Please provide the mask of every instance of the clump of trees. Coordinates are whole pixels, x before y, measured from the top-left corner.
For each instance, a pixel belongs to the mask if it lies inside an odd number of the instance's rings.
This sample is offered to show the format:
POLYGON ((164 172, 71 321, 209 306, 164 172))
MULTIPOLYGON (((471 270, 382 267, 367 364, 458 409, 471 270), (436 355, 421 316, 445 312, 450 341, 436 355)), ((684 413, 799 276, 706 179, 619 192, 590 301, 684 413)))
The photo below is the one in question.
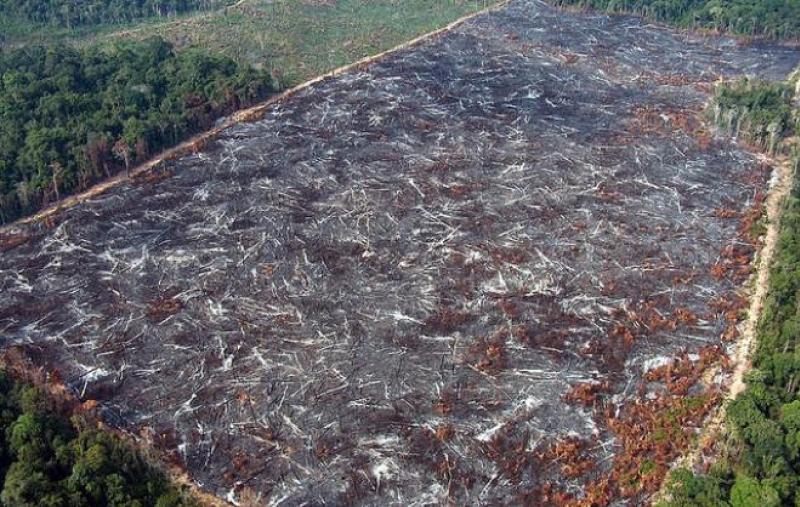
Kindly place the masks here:
POLYGON ((557 4, 563 6, 575 6, 620 13, 630 13, 644 16, 650 19, 688 28, 701 28, 726 31, 749 36, 760 36, 770 38, 797 38, 800 34, 800 0, 604 0, 552 0, 557 4))
POLYGON ((768 83, 745 79, 736 83, 722 85, 718 87, 713 101, 709 110, 713 116, 714 123, 723 130, 769 153, 774 153, 785 136, 795 131, 798 125, 792 110, 793 87, 786 83, 768 83))
POLYGON ((26 47, 0 54, 0 224, 36 210, 68 193, 85 188, 97 180, 129 167, 163 148, 177 144, 192 134, 207 129, 221 116, 260 100, 274 90, 268 73, 238 64, 231 59, 194 50, 176 52, 170 44, 158 37, 142 42, 121 42, 105 48, 95 46, 78 49, 64 45, 26 47))
POLYGON ((156 507, 193 507, 194 502, 173 486, 162 472, 153 468, 115 436, 86 427, 76 416, 68 423, 55 408, 54 404, 40 389, 13 381, 0 371, 0 472, 1 485, 0 504, 9 507, 91 507, 95 506, 156 507))
POLYGON ((171 16, 197 10, 205 10, 217 8, 233 3, 233 0, 21 0, 0 0, 0 16, 21 20, 37 24, 52 25, 69 28, 88 25, 113 24, 128 22, 142 18, 171 16))
MULTIPOLYGON (((747 389, 727 406, 728 441, 722 446, 722 455, 707 474, 696 475, 687 470, 679 470, 673 474, 668 490, 673 498, 663 506, 680 507, 698 506, 775 507, 786 505, 800 505, 800 182, 796 182, 785 205, 781 219, 781 232, 770 270, 770 286, 757 331, 757 348, 753 358, 753 369, 746 378, 747 389)), ((769 122, 784 121, 785 90, 779 85, 750 84, 726 92, 725 98, 735 105, 747 104, 749 116, 769 122)), ((792 153, 795 175, 800 164, 800 152, 792 153)))

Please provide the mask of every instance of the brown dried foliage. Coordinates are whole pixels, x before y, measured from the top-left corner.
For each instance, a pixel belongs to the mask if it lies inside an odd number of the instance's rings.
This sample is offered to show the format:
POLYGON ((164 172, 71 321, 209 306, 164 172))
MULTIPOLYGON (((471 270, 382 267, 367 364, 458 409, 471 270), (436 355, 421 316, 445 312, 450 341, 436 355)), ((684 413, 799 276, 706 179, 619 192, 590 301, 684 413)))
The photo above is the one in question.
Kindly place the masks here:
POLYGON ((527 449, 530 435, 526 432, 519 436, 512 436, 515 424, 511 423, 496 433, 491 440, 483 445, 484 454, 497 465, 503 476, 515 483, 519 481, 523 473, 535 463, 535 455, 527 449))
MULTIPOLYGON (((728 245, 722 249, 719 259, 711 269, 711 274, 717 279, 721 279, 730 276, 733 281, 741 282, 745 278, 749 276, 752 271, 751 260, 752 262, 753 247, 749 245, 728 245)), ((747 219, 742 221, 745 223, 747 219)))
POLYGON ((431 315, 425 321, 425 328, 429 331, 444 334, 451 333, 464 324, 472 320, 474 316, 468 312, 447 308, 443 308, 431 315))
POLYGON ((318 438, 314 445, 314 455, 322 462, 328 461, 337 455, 353 447, 354 445, 352 441, 343 435, 325 435, 319 438, 318 438))
POLYGON ((459 461, 457 456, 449 454, 441 441, 434 432, 427 428, 408 428, 403 431, 403 435, 408 441, 409 451, 405 458, 425 467, 441 481, 447 483, 449 487, 448 496, 452 495, 454 488, 462 487, 467 488, 471 487, 475 480, 475 474, 459 461))
POLYGON ((502 334, 498 333, 497 335, 491 338, 487 338, 483 337, 476 340, 470 347, 467 356, 467 361, 480 371, 489 374, 496 374, 505 369, 507 364, 506 344, 502 334))
POLYGON ((443 442, 451 439, 455 435, 455 430, 453 426, 449 424, 442 424, 437 427, 435 433, 436 438, 443 442))
POLYGON ((568 478, 577 478, 593 470, 596 466, 594 460, 589 457, 587 441, 576 437, 569 437, 565 439, 557 441, 551 445, 543 452, 538 454, 537 457, 545 462, 558 464, 562 475, 568 478))
MULTIPOLYGON (((656 135, 664 137, 672 135, 676 130, 681 131, 693 138, 701 149, 707 149, 712 141, 712 135, 703 127, 703 123, 695 112, 684 109, 663 108, 649 105, 634 107, 627 122, 627 128, 629 136, 626 137, 627 142, 631 142, 635 137, 643 135, 656 135)), ((684 76, 668 78, 675 82, 690 79, 684 76)))
POLYGON ((595 405, 600 395, 610 392, 610 382, 606 380, 602 382, 586 382, 577 384, 563 397, 567 402, 580 404, 587 407, 595 405))
POLYGON ((692 84, 707 82, 707 78, 699 76, 692 76, 681 74, 660 74, 662 75, 657 75, 655 80, 658 85, 679 86, 694 85, 692 84))
POLYGON ((487 249, 488 253, 497 265, 508 264, 518 265, 527 261, 529 257, 528 253, 524 248, 506 247, 492 247, 487 249))
POLYGON ((740 237, 744 239, 748 239, 751 244, 755 244, 758 238, 752 236, 755 229, 755 225, 763 216, 766 197, 765 193, 759 190, 756 194, 752 203, 748 209, 744 212, 743 217, 738 230, 740 237))
POLYGON ((455 403, 455 395, 450 391, 443 391, 440 396, 440 398, 433 403, 433 409, 434 413, 440 416, 445 416, 450 415, 453 411, 455 403))
POLYGON ((714 211, 713 215, 718 218, 726 218, 724 219, 733 218, 737 218, 741 216, 740 212, 731 209, 718 207, 714 211))
POLYGON ((151 302, 146 313, 150 319, 154 321, 162 321, 170 316, 177 314, 184 306, 180 300, 170 296, 162 296, 151 302))
POLYGON ((701 347, 698 352, 699 358, 695 361, 691 360, 688 354, 684 353, 667 364, 647 372, 644 379, 650 382, 661 381, 672 395, 686 395, 691 387, 695 385, 701 378, 704 372, 712 365, 720 361, 724 364, 728 363, 728 358, 720 345, 701 347))
MULTIPOLYGON (((553 505, 561 507, 604 507, 622 499, 641 498, 642 494, 652 494, 658 490, 673 460, 688 446, 693 434, 693 429, 701 424, 709 412, 721 399, 721 394, 715 390, 692 398, 683 396, 663 395, 653 400, 638 401, 625 406, 618 416, 614 416, 614 409, 610 405, 606 409, 606 423, 615 434, 623 449, 615 457, 610 471, 586 486, 584 496, 576 497, 546 486, 538 490, 540 505, 553 505)), ((561 448, 564 453, 574 452, 572 443, 561 448)))

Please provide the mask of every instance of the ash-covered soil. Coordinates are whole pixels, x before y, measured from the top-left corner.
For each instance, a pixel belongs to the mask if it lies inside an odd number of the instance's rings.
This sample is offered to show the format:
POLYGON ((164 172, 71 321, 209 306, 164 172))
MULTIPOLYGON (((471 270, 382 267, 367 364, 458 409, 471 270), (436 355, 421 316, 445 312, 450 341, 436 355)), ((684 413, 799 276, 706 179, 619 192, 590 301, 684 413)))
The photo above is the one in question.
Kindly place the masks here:
MULTIPOLYGON (((319 84, 275 105, 261 121, 232 127, 198 153, 167 164, 157 173, 114 189, 45 223, 16 230, 0 257, 0 328, 4 346, 19 345, 36 362, 55 371, 85 399, 98 400, 107 421, 149 439, 207 490, 230 499, 253 498, 270 505, 420 505, 450 501, 457 505, 570 503, 599 494, 639 502, 650 489, 650 469, 662 473, 686 435, 669 433, 641 451, 656 465, 636 476, 626 459, 681 399, 695 399, 702 410, 717 400, 694 385, 704 370, 721 357, 735 335, 735 320, 754 247, 746 234, 770 173, 755 155, 709 132, 698 115, 718 79, 747 74, 780 80, 799 62, 796 49, 681 34, 631 18, 562 12, 534 0, 513 0, 509 6, 466 23, 443 37, 319 84)), ((681 424, 690 430, 704 412, 691 406, 681 424)))

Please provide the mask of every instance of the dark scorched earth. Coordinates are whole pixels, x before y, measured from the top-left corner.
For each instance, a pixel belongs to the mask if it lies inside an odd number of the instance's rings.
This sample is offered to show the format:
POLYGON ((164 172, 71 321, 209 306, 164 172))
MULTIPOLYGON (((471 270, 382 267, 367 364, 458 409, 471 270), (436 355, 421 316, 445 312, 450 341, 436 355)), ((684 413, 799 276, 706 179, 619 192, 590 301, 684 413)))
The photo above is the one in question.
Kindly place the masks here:
MULTIPOLYGON (((533 0, 513 0, 507 7, 478 17, 441 37, 310 87, 272 106, 260 121, 233 126, 204 148, 34 226, 19 226, 4 234, 27 239, 0 255, 0 333, 4 347, 55 373, 84 400, 97 400, 106 422, 147 439, 207 491, 236 502, 246 496, 268 505, 378 505, 566 503, 602 493, 639 502, 647 492, 625 483, 626 431, 648 438, 624 419, 632 406, 667 411, 675 399, 694 396, 705 403, 694 364, 722 357, 733 334, 730 316, 755 248, 741 231, 767 185, 770 171, 756 155, 706 130, 698 115, 718 80, 747 74, 777 81, 787 75, 799 61, 796 49, 679 33, 632 18, 560 11, 533 0), (693 372, 680 390, 663 370, 693 372)), ((679 448, 652 459, 660 473, 679 448)))

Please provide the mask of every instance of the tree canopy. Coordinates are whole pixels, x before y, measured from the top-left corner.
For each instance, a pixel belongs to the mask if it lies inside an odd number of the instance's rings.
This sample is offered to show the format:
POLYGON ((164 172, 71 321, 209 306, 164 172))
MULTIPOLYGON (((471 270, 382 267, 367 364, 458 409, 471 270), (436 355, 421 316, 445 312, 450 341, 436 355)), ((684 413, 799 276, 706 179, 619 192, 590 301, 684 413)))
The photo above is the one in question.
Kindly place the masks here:
POLYGON ((233 0, 0 0, 0 16, 27 21, 37 24, 55 25, 68 28, 86 25, 113 24, 128 22, 141 18, 169 16, 197 10, 207 10, 233 3, 233 0))
POLYGON ((0 479, 2 483, 0 494, 0 505, 11 507, 82 507, 105 506, 128 507, 187 507, 193 505, 192 501, 170 484, 163 472, 152 467, 135 452, 113 435, 88 428, 76 418, 69 422, 55 409, 54 404, 40 389, 13 381, 0 371, 0 479))
POLYGON ((631 13, 645 16, 650 19, 689 28, 703 28, 728 31, 749 36, 762 36, 770 38, 797 38, 800 34, 800 0, 553 0, 558 5, 585 7, 612 12, 631 13))
POLYGON ((209 128, 217 118, 263 98, 273 90, 268 73, 242 66, 227 58, 194 50, 175 52, 170 44, 158 37, 142 42, 121 42, 109 48, 92 47, 77 49, 67 45, 35 46, 0 53, 0 224, 34 211, 68 193, 85 188, 93 182, 126 168, 165 147, 175 145, 193 133, 209 128))
POLYGON ((793 87, 786 83, 770 83, 746 79, 738 82, 719 86, 709 109, 717 126, 730 134, 773 154, 785 136, 796 131, 800 126, 794 117, 792 109, 793 87))

